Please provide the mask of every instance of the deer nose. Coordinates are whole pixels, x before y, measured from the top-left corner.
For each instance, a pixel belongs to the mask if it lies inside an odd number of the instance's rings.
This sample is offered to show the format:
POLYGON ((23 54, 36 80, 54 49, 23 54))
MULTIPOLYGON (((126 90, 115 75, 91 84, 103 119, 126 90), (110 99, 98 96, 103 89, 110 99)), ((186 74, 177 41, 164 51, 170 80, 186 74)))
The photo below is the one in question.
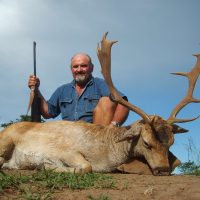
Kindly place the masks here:
POLYGON ((156 167, 158 168, 154 168, 153 171, 153 175, 158 176, 169 176, 170 174, 170 168, 168 167, 156 167))

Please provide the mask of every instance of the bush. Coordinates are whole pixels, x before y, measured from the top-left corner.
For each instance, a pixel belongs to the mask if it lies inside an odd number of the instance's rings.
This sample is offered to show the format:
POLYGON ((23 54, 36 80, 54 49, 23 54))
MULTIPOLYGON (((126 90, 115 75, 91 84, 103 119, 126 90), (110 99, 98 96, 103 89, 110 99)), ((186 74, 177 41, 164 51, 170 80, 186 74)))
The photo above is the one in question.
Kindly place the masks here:
POLYGON ((190 161, 183 163, 178 167, 181 173, 188 175, 198 175, 199 177, 200 173, 200 165, 195 164, 195 162, 193 161, 190 161))

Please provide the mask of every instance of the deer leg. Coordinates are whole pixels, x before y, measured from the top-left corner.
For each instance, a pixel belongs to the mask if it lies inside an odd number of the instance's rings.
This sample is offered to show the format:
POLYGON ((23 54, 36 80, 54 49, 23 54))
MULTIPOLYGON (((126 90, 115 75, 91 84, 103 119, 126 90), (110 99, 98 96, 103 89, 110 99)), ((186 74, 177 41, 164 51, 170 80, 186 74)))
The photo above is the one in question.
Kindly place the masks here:
POLYGON ((123 173, 138 174, 142 174, 151 175, 152 173, 148 165, 145 160, 139 159, 133 159, 128 162, 123 164, 116 168, 123 173))
POLYGON ((10 169, 8 170, 15 169, 19 169, 17 165, 16 164, 15 159, 12 159, 7 162, 4 162, 2 166, 2 169, 10 169))
POLYGON ((86 160, 85 159, 81 154, 77 152, 73 153, 72 152, 68 152, 60 159, 63 164, 64 165, 59 165, 59 166, 50 162, 45 162, 44 165, 45 169, 52 169, 56 171, 57 172, 63 172, 78 173, 82 174, 90 172, 92 172, 92 167, 90 163, 86 160))
POLYGON ((6 129, 4 129, 4 130, 0 132, 0 168, 6 160, 10 160, 9 159, 12 155, 12 153, 14 149, 14 145, 12 140, 8 135, 6 131, 6 129))

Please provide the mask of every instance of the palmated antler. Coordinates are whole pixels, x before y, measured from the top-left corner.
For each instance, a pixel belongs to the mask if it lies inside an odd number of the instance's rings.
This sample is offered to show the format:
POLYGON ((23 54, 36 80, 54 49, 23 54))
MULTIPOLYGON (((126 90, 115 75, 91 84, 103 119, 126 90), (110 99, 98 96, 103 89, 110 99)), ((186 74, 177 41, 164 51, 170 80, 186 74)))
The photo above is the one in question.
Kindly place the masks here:
POLYGON ((124 100, 118 92, 113 84, 113 82, 111 76, 111 49, 113 44, 117 42, 118 41, 108 41, 106 38, 108 32, 104 34, 104 35, 101 42, 101 46, 100 48, 98 43, 97 49, 97 53, 100 64, 102 69, 102 73, 107 84, 109 88, 111 94, 111 98, 112 100, 125 106, 129 109, 135 112, 142 117, 145 121, 145 122, 150 124, 151 122, 151 121, 148 115, 143 111, 139 108, 129 103, 128 101, 124 100))
POLYGON ((179 123, 192 121, 197 119, 200 116, 194 117, 196 118, 186 119, 177 119, 176 116, 180 111, 180 110, 188 104, 191 103, 199 103, 200 101, 200 99, 196 99, 193 97, 193 93, 197 79, 198 79, 200 72, 200 54, 196 55, 193 55, 197 57, 197 62, 193 69, 189 72, 182 72, 172 73, 172 74, 185 76, 188 78, 189 84, 188 90, 186 95, 183 99, 172 111, 170 115, 170 116, 167 121, 171 124, 175 123, 179 123))

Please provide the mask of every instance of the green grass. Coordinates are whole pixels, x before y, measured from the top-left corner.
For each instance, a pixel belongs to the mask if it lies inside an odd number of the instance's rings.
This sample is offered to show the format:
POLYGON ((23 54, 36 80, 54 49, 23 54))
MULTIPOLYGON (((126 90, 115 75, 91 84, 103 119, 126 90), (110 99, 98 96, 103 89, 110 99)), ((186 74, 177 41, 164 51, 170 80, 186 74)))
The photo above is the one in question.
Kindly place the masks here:
MULTIPOLYGON (((0 172, 0 195, 7 191, 5 189, 10 189, 20 194, 23 199, 32 200, 32 199, 36 200, 43 199, 51 199, 51 195, 56 191, 60 190, 64 188, 72 190, 80 189, 99 188, 115 188, 116 181, 110 176, 105 174, 91 173, 85 174, 59 173, 52 171, 45 170, 43 171, 38 171, 31 174, 26 175, 18 174, 11 174, 0 172)), ((109 199, 104 196, 100 196, 97 200, 104 200, 109 199)))
POLYGON ((28 181, 30 179, 26 176, 24 176, 20 174, 21 175, 16 176, 16 177, 12 175, 8 175, 1 171, 0 172, 0 192, 4 191, 2 190, 9 187, 11 187, 17 189, 19 185, 20 185, 28 181))
POLYGON ((115 183, 112 179, 112 177, 107 175, 94 173, 82 174, 63 173, 59 173, 51 171, 45 171, 47 170, 40 172, 39 172, 32 175, 32 179, 37 182, 41 184, 43 186, 47 188, 54 189, 61 189, 64 187, 66 187, 73 190, 76 189, 85 189, 93 187, 94 188, 113 188, 115 184, 115 183))

